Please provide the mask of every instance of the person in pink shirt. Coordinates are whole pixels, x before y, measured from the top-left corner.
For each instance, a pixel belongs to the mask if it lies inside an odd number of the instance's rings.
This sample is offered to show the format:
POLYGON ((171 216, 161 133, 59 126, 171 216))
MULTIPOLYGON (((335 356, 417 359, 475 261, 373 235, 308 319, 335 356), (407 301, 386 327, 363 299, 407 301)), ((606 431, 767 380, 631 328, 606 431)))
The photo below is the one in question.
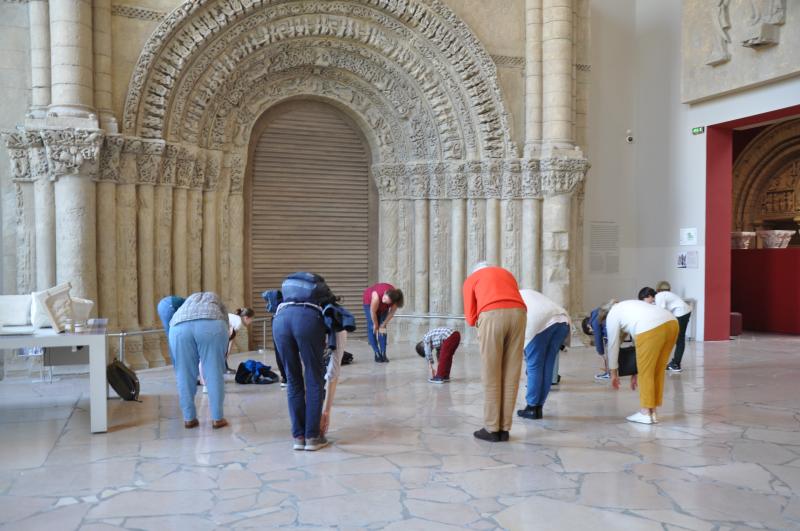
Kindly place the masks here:
POLYGON ((381 329, 385 330, 398 308, 402 308, 404 303, 403 292, 388 283, 378 283, 364 290, 363 299, 364 310, 367 322, 367 333, 368 341, 373 350, 375 362, 381 363, 390 361, 386 355, 386 332, 380 333, 381 329))

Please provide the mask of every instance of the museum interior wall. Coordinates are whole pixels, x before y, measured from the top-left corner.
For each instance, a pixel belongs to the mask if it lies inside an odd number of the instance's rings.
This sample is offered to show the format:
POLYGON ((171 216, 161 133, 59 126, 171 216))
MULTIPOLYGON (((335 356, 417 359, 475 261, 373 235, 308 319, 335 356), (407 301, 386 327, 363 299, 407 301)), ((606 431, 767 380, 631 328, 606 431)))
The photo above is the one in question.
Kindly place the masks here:
MULTIPOLYGON (((677 293, 696 300, 696 339, 703 339, 705 274, 706 134, 692 135, 692 127, 706 126, 800 104, 800 67, 796 54, 786 58, 799 34, 800 4, 793 2, 706 2, 687 0, 681 3, 655 0, 611 0, 592 3, 592 62, 588 145, 587 155, 593 164, 586 181, 584 260, 584 298, 587 309, 612 297, 634 297, 639 287, 668 279, 677 293), (590 233, 593 221, 618 223, 620 260, 618 272, 599 271, 590 264, 591 239, 590 233), (779 42, 756 47, 742 45, 752 34, 750 4, 768 17, 767 7, 786 6, 784 23, 764 28, 765 34, 779 42), (713 45, 711 38, 721 18, 711 5, 724 4, 729 8, 721 20, 730 22, 725 43, 730 59, 709 66, 713 45), (677 269, 676 254, 689 250, 698 252, 698 268, 677 269), (698 241, 696 246, 679 246, 680 228, 697 228, 698 241), (618 98, 615 92, 595 90, 602 86, 614 87, 607 77, 622 79, 618 86, 625 98, 618 98), (635 140, 629 147, 625 142, 625 132, 630 128, 635 140), (601 31, 611 23, 621 32, 601 31)), ((767 18, 758 24, 773 24, 767 18)))
MULTIPOLYGON (((370 154, 370 174, 379 195, 377 279, 390 280, 407 292, 407 313, 453 323, 462 309, 460 285, 472 264, 484 258, 511 269, 523 286, 536 288, 577 313, 581 307, 583 179, 590 164, 585 156, 588 91, 588 2, 584 0, 436 0, 260 1, 206 0, 181 4, 149 1, 113 5, 109 0, 37 0, 25 3, 0 2, 0 14, 12 13, 29 26, 28 56, 17 54, 19 71, 28 70, 30 82, 15 95, 20 101, 0 101, 8 165, 0 169, 3 187, 3 291, 24 293, 69 280, 74 295, 95 300, 97 313, 109 318, 112 328, 129 330, 156 327, 155 302, 165 294, 214 289, 232 306, 257 303, 247 266, 247 188, 253 127, 266 111, 286 101, 316 100, 336 107, 361 130, 370 154)), ((126 357, 137 368, 162 365, 168 360, 162 340, 128 338, 126 357)), ((405 338, 431 323, 418 319, 397 332, 405 338)))

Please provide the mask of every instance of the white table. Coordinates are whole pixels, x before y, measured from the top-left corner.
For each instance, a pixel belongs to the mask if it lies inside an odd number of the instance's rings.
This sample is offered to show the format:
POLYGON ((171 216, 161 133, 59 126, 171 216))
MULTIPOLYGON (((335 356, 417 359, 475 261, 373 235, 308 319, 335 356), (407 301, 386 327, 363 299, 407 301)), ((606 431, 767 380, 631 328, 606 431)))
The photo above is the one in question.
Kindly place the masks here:
MULTIPOLYGON (((91 419, 91 433, 103 433, 107 431, 107 394, 106 371, 106 334, 105 329, 101 328, 79 333, 57 333, 51 329, 39 329, 32 334, 22 335, 0 335, 0 350, 39 347, 70 347, 87 346, 89 351, 90 420, 91 419)), ((5 327, 6 332, 14 327, 5 327)))

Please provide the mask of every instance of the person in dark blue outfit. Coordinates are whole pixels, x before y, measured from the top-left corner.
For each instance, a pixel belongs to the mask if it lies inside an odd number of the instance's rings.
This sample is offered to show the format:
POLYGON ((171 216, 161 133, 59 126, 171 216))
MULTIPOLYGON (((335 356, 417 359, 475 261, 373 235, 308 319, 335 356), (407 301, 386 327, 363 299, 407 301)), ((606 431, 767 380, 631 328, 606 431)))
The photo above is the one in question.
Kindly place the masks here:
POLYGON ((603 372, 596 374, 594 378, 600 381, 610 379, 610 375, 605 350, 605 343, 607 340, 607 333, 605 323, 605 318, 610 308, 617 301, 613 299, 611 301, 593 310, 588 317, 584 318, 582 322, 582 329, 584 333, 592 337, 592 341, 598 354, 602 357, 604 365, 603 372))

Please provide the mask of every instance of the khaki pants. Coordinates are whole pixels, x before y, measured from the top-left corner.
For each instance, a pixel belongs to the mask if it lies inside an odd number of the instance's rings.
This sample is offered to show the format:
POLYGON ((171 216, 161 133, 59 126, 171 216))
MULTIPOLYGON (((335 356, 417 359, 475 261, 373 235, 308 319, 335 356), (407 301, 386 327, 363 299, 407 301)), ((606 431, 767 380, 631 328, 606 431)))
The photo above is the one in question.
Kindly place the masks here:
POLYGON ((482 380, 485 394, 484 413, 484 423, 488 432, 510 431, 511 427, 518 389, 523 355, 526 320, 526 310, 519 308, 486 311, 480 314, 477 323, 482 365, 482 380))
POLYGON ((678 321, 672 320, 653 329, 636 335, 634 339, 636 350, 636 357, 638 372, 638 382, 640 398, 640 404, 642 408, 656 408, 662 405, 664 386, 665 372, 672 350, 675 345, 679 330, 678 321))

